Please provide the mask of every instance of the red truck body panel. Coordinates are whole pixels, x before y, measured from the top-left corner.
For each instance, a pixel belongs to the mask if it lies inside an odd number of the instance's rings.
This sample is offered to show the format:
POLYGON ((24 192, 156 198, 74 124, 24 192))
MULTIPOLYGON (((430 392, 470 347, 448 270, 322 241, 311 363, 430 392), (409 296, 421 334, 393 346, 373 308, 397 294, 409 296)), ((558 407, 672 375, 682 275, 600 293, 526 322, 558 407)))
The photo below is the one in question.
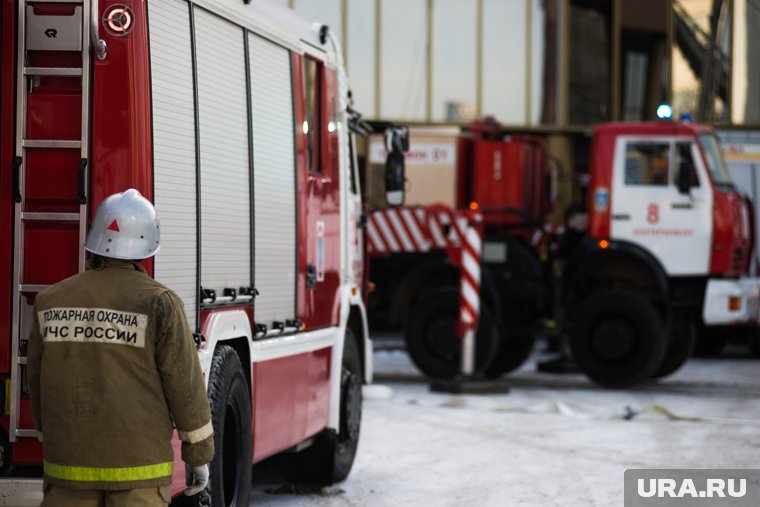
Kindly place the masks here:
POLYGON ((546 173, 546 145, 542 137, 526 135, 503 136, 498 123, 487 120, 473 123, 471 135, 464 135, 459 138, 457 148, 457 208, 462 209, 476 209, 483 213, 484 227, 513 224, 523 222, 525 218, 513 212, 517 209, 542 224, 550 209, 546 173))

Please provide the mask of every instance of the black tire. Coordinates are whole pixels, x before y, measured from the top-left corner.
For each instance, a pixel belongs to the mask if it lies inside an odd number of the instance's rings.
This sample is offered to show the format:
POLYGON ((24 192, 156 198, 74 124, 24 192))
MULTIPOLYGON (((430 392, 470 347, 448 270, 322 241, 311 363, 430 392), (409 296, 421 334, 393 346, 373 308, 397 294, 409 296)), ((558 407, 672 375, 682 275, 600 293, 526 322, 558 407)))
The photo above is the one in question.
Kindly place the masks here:
MULTIPOLYGON (((420 297, 411 310, 408 320, 405 335, 406 346, 411 359, 417 368, 430 378, 451 379, 461 372, 461 338, 457 336, 456 329, 459 316, 459 292, 453 289, 440 289, 428 293, 420 297)), ((475 369, 477 373, 485 371, 495 357, 498 345, 498 333, 488 310, 485 306, 481 310, 480 324, 476 336, 475 369)))
POLYGON ((696 325, 692 322, 684 322, 674 330, 673 336, 667 347, 665 355, 662 362, 655 372, 652 378, 661 378, 671 374, 678 370, 692 354, 697 340, 697 332, 696 325))
POLYGON ((318 435, 311 446, 283 462, 285 474, 291 482, 327 485, 342 481, 348 477, 355 459, 360 435, 362 411, 362 364, 358 345, 351 329, 346 329, 342 359, 340 402, 340 422, 339 431, 327 430, 318 435))
POLYGON ((11 473, 14 470, 15 466, 12 459, 12 449, 6 431, 0 430, 0 477, 4 477, 11 473))
POLYGON ((749 340, 749 347, 753 357, 760 358, 760 336, 755 333, 749 340))
POLYGON ((214 433, 215 454, 210 466, 209 487, 197 497, 199 507, 209 500, 212 507, 249 507, 252 476, 252 423, 251 403, 248 384, 244 375, 240 360, 234 349, 221 344, 215 351, 209 374, 208 396, 210 400, 214 433))
POLYGON ((569 338, 569 342, 572 353, 581 370, 593 381, 603 386, 617 388, 630 386, 653 375, 664 358, 667 342, 660 316, 648 301, 636 293, 621 290, 611 289, 597 292, 585 299, 577 308, 569 338))
POLYGON ((505 328, 500 328, 500 335, 501 337, 496 355, 490 365, 485 371, 486 376, 491 377, 497 377, 511 372, 520 367, 529 357, 533 350, 535 342, 535 336, 532 332, 526 331, 519 331, 511 332, 505 328))
POLYGON ((694 351, 694 355, 698 357, 704 357, 709 358, 719 356, 727 344, 730 331, 724 327, 700 327, 698 334, 694 351))

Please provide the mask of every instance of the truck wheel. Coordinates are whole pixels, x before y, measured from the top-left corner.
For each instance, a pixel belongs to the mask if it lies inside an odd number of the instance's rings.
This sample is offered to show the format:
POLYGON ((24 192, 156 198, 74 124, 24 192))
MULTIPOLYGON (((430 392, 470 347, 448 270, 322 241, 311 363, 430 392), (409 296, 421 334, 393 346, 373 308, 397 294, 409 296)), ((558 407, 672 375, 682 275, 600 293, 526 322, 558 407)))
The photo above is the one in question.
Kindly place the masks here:
POLYGON ((238 354, 231 346, 221 345, 215 351, 209 373, 208 395, 211 407, 214 433, 215 454, 210 466, 210 476, 207 490, 198 495, 198 500, 203 502, 203 494, 207 492, 212 506, 243 507, 249 506, 252 477, 252 421, 251 404, 248 386, 238 354))
POLYGON ((729 329, 722 327, 700 327, 698 334, 694 352, 694 355, 700 357, 718 357, 728 342, 728 337, 729 329))
POLYGON ((600 291, 585 299, 577 309, 570 334, 569 341, 574 358, 583 372, 595 382, 607 387, 627 387, 653 375, 663 359, 666 346, 666 340, 660 316, 647 300, 635 293, 613 289, 600 291))
POLYGON ((15 467, 12 457, 12 449, 6 432, 0 429, 0 477, 6 477, 15 467))
MULTIPOLYGON (((461 372, 461 353, 462 341, 456 332, 459 315, 459 292, 453 289, 440 289, 421 296, 410 311, 405 334, 407 350, 416 367, 428 377, 446 379, 453 378, 461 372)), ((480 324, 476 335, 475 372, 483 372, 491 363, 496 355, 498 344, 498 333, 487 308, 483 307, 481 313, 480 324)))
POLYGON ((690 322, 681 324, 675 331, 672 338, 666 349, 665 356, 662 362, 655 372, 652 378, 661 378, 671 374, 678 370, 686 361, 691 355, 695 347, 697 333, 695 324, 690 322))
POLYGON ((533 351, 535 340, 535 335, 531 332, 522 331, 518 332, 511 332, 503 327, 500 331, 501 337, 496 355, 490 366, 485 371, 486 376, 491 377, 497 377, 501 375, 509 373, 520 367, 526 361, 533 351))
POLYGON ((749 339, 749 347, 752 354, 755 358, 760 358, 760 334, 758 334, 757 330, 754 330, 751 337, 749 339))
POLYGON ((357 342, 350 329, 346 329, 340 383, 340 422, 339 431, 327 430, 319 434, 311 446, 295 455, 285 456, 282 462, 283 470, 288 480, 298 483, 321 484, 327 485, 342 481, 349 475, 356 455, 360 434, 362 411, 362 372, 361 359, 357 342))

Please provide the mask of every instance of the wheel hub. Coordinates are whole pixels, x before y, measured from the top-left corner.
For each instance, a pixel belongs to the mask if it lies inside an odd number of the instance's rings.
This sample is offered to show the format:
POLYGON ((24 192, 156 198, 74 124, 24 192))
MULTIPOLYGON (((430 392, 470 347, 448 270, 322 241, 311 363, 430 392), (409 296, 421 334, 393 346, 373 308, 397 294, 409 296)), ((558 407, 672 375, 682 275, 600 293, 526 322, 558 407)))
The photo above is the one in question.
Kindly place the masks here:
POLYGON ((432 321, 428 327, 427 331, 426 340, 429 350, 435 355, 450 361, 455 361, 459 356, 461 344, 456 334, 456 320, 447 316, 444 318, 438 318, 432 321))
POLYGON ((622 319, 616 318, 610 318, 599 323, 595 328, 592 334, 592 345, 595 352, 601 357, 608 360, 618 360, 622 359, 630 354, 635 346, 636 338, 636 331, 630 323, 622 319))

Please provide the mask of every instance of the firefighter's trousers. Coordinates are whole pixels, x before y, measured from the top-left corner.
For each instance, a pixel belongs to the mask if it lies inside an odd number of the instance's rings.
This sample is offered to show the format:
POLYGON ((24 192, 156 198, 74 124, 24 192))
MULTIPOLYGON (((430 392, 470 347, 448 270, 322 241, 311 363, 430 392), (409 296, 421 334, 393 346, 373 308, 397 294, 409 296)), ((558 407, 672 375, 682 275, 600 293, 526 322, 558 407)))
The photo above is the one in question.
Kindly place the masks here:
POLYGON ((170 490, 168 486, 143 489, 119 490, 112 491, 104 490, 80 490, 61 487, 45 484, 43 488, 44 498, 40 507, 164 507, 168 505, 171 499, 170 490))

